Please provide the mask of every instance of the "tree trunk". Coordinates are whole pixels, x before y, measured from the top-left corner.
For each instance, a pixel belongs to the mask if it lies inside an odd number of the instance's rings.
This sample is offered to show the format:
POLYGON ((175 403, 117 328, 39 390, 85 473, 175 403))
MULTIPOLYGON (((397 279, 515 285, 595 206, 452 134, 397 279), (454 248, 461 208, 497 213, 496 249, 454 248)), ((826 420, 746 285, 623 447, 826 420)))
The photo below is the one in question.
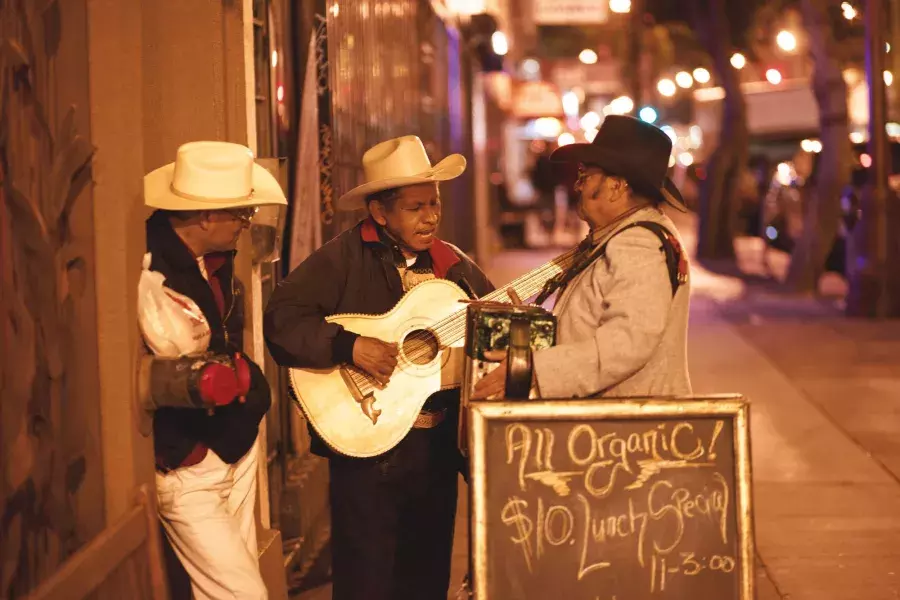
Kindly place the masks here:
POLYGON ((729 27, 723 1, 715 0, 709 2, 702 0, 694 0, 692 6, 698 35, 702 44, 712 59, 713 70, 725 93, 718 144, 709 159, 706 179, 701 187, 699 197, 699 223, 697 253, 699 259, 734 258, 733 237, 736 226, 737 213, 735 200, 742 170, 746 167, 749 137, 746 115, 746 105, 741 91, 738 73, 729 63, 732 50, 728 35, 729 27))
POLYGON ((802 235, 794 250, 786 282, 793 290, 801 292, 815 292, 824 269, 826 259, 834 243, 841 214, 840 193, 849 180, 850 156, 847 98, 847 88, 842 76, 841 68, 834 56, 834 39, 828 9, 828 0, 802 0, 801 8, 808 35, 811 53, 815 61, 813 87, 819 110, 820 133, 822 149, 814 175, 814 185, 807 208, 802 235))

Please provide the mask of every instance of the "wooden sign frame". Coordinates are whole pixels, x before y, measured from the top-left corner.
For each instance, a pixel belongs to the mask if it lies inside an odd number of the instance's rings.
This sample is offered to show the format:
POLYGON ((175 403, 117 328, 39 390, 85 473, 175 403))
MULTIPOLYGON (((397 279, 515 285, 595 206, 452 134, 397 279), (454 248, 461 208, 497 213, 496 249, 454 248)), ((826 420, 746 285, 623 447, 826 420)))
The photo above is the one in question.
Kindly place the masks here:
POLYGON ((535 419, 551 421, 580 420, 610 420, 633 419, 728 417, 732 418, 735 474, 736 521, 741 568, 739 574, 740 600, 753 600, 755 584, 754 559, 755 555, 752 512, 751 467, 749 428, 749 402, 740 395, 713 395, 709 396, 677 398, 553 399, 534 401, 483 401, 470 403, 468 443, 471 454, 470 499, 470 543, 472 578, 472 588, 475 600, 503 600, 488 598, 488 541, 487 470, 486 440, 488 425, 493 422, 508 422, 535 419))

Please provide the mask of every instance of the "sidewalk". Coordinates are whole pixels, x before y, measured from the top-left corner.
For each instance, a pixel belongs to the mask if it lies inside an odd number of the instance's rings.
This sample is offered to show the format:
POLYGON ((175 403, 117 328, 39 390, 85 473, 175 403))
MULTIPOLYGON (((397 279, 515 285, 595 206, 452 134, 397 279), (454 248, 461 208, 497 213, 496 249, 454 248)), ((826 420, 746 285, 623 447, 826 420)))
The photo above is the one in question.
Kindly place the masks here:
MULTIPOLYGON (((900 322, 873 322, 845 319, 830 302, 788 297, 746 286, 741 280, 718 276, 695 266, 689 344, 691 377, 696 394, 737 392, 751 399, 751 431, 755 527, 758 558, 758 600, 883 600, 900 598, 900 322)), ((550 259, 555 251, 500 253, 487 270, 493 281, 500 285, 550 259)), ((453 586, 462 580, 467 558, 466 489, 462 488, 453 566, 453 586)), ((687 247, 693 247, 692 222, 680 222, 687 247)), ((327 600, 331 594, 323 591, 315 600, 327 600)), ((752 257, 741 256, 741 263, 752 262, 752 257)))

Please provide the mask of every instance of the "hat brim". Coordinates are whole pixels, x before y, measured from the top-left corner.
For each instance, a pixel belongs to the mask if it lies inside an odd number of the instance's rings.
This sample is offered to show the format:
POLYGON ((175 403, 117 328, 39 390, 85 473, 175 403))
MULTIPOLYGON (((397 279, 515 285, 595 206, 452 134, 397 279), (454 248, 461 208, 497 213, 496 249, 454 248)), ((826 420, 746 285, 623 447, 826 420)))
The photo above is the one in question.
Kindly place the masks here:
POLYGON ((588 143, 574 143, 556 149, 550 156, 551 161, 556 162, 594 164, 614 175, 622 176, 629 180, 629 184, 639 193, 659 203, 663 202, 682 212, 688 212, 682 195, 675 184, 669 177, 665 177, 663 188, 657 188, 652 185, 643 185, 639 182, 633 181, 623 173, 622 156, 620 152, 612 152, 588 143))
POLYGON ((446 157, 430 170, 413 176, 391 178, 368 182, 354 188, 341 196, 336 203, 337 210, 342 211, 358 210, 366 207, 366 197, 372 194, 389 189, 427 183, 448 181, 459 177, 466 169, 466 158, 459 154, 454 154, 446 157))
POLYGON ((206 199, 190 198, 174 193, 171 187, 174 175, 175 163, 170 163, 151 172, 144 177, 144 201, 146 206, 156 209, 177 211, 198 210, 216 210, 265 205, 287 205, 287 200, 281 186, 272 174, 262 166, 254 163, 252 171, 252 195, 246 198, 224 200, 211 198, 206 199))

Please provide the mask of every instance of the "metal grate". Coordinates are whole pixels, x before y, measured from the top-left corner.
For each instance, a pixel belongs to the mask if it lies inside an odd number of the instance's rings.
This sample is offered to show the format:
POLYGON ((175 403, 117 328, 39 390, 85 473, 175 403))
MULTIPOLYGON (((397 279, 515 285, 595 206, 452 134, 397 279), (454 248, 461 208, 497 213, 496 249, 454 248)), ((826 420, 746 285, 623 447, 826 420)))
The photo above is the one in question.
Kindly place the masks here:
MULTIPOLYGON (((361 158, 366 149, 386 139, 414 133, 421 138, 433 162, 448 153, 448 48, 446 28, 427 0, 360 0, 352 2, 326 2, 329 87, 332 95, 333 151, 332 183, 335 199, 362 181, 361 158)), ((353 225, 363 216, 364 211, 336 214, 325 237, 336 234, 353 225)))

